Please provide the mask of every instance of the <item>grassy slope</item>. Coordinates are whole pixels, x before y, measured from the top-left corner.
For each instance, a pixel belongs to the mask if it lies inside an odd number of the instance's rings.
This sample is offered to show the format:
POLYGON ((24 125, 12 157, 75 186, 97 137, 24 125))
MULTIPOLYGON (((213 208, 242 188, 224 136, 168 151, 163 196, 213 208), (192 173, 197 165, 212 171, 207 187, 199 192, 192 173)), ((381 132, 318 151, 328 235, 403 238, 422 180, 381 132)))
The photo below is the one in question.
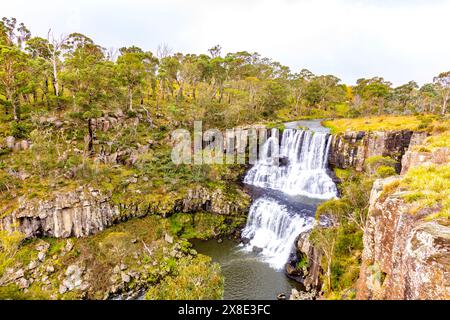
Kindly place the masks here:
POLYGON ((324 120, 323 125, 331 129, 331 133, 341 133, 347 131, 375 131, 398 130, 424 130, 432 124, 439 122, 439 117, 434 115, 416 116, 386 116, 376 116, 360 118, 344 119, 337 119, 325 121, 324 120))

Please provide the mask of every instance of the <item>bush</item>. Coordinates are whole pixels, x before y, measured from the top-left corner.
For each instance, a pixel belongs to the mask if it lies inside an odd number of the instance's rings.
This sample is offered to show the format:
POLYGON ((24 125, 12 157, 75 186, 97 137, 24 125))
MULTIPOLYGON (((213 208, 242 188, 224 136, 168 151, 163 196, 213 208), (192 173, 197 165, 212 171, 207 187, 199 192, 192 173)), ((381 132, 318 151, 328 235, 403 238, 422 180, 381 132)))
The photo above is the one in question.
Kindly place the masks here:
POLYGON ((27 124, 23 122, 12 122, 11 125, 11 135, 18 139, 25 139, 29 137, 29 133, 31 132, 31 125, 27 124))
POLYGON ((372 175, 377 173, 377 169, 382 166, 386 167, 390 167, 394 168, 394 172, 397 164, 397 161, 391 158, 392 157, 377 156, 374 156, 367 158, 365 162, 366 171, 370 174, 372 175))
POLYGON ((170 265, 173 269, 171 274, 165 277, 158 285, 150 287, 146 295, 146 299, 151 300, 178 300, 182 299, 197 300, 204 300, 221 299, 223 294, 223 279, 220 273, 220 266, 216 263, 211 263, 211 258, 201 255, 194 258, 185 258, 181 259, 176 263, 170 265))
POLYGON ((385 178, 389 176, 395 175, 396 173, 395 169, 393 167, 387 166, 382 165, 376 169, 376 176, 381 178, 385 178))

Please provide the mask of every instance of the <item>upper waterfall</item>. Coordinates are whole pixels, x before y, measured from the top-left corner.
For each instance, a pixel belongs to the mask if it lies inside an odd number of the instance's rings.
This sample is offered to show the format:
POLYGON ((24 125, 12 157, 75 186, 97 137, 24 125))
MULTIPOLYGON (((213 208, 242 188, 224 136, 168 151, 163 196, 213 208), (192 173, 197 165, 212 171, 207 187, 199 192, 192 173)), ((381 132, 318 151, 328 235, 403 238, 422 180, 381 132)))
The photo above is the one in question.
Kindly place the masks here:
POLYGON ((248 172, 244 179, 245 183, 260 187, 278 190, 290 195, 302 195, 314 198, 327 199, 332 198, 337 196, 337 190, 336 186, 327 172, 328 156, 331 140, 331 136, 325 132, 318 132, 306 130, 287 129, 283 132, 280 143, 275 131, 262 147, 259 160, 248 172))

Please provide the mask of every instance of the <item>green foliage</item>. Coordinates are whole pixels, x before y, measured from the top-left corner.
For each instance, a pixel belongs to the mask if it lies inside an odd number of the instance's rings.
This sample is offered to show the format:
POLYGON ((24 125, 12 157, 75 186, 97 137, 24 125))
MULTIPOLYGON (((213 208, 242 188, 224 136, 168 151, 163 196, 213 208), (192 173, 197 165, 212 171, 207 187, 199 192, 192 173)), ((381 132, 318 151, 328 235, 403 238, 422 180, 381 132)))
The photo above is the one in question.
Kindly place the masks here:
POLYGON ((446 222, 450 217, 450 165, 446 164, 439 166, 434 165, 428 166, 420 166, 411 168, 400 183, 399 187, 410 192, 405 195, 406 200, 414 204, 413 213, 423 208, 435 208, 434 213, 427 218, 430 219, 442 219, 446 222))
MULTIPOLYGON (((346 170, 337 173, 342 181, 340 185, 342 196, 340 199, 331 199, 319 205, 316 212, 317 220, 323 216, 327 216, 332 224, 326 227, 318 227, 314 228, 310 235, 309 240, 324 253, 323 257, 322 266, 325 271, 325 279, 324 284, 327 297, 331 298, 336 297, 342 297, 341 295, 354 287, 359 274, 359 269, 361 257, 361 253, 363 248, 362 237, 367 217, 370 192, 373 182, 373 178, 363 173, 358 173, 352 170, 346 170)), ((355 295, 346 295, 347 299, 355 295)))
POLYGON ((379 166, 376 170, 376 176, 380 178, 385 178, 396 174, 396 172, 395 168, 389 166, 381 165, 383 166, 379 166))
POLYGON ((18 232, 14 232, 10 234, 9 232, 1 230, 0 233, 0 275, 4 274, 4 270, 14 261, 13 258, 17 254, 20 245, 24 238, 24 235, 18 232))
POLYGON ((392 175, 396 173, 395 168, 397 163, 398 162, 390 157, 378 156, 373 156, 366 159, 365 162, 366 171, 370 174, 375 174, 379 177, 386 177, 390 175, 392 175))
POLYGON ((31 132, 31 125, 25 122, 12 122, 11 125, 11 135, 19 139, 25 139, 29 137, 29 133, 31 132))
POLYGON ((217 264, 211 264, 211 258, 201 255, 192 259, 186 258, 180 260, 173 267, 172 271, 176 275, 166 277, 157 285, 150 288, 147 292, 146 299, 151 300, 204 300, 221 299, 223 294, 223 279, 220 274, 220 266, 217 264))

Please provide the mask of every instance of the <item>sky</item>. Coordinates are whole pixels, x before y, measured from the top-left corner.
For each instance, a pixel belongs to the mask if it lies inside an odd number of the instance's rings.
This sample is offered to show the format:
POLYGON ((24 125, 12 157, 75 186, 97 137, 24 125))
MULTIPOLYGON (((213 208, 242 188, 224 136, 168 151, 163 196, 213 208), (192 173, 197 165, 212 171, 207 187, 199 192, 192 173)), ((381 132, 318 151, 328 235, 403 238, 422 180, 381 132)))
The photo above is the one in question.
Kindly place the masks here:
POLYGON ((14 17, 28 26, 33 35, 45 37, 50 27, 55 35, 80 32, 90 37, 98 44, 106 48, 117 48, 133 45, 155 52, 159 44, 167 44, 174 52, 204 53, 216 44, 221 45, 223 53, 241 51, 257 52, 290 67, 293 72, 306 68, 316 74, 334 74, 348 84, 354 84, 357 79, 381 76, 398 86, 413 79, 420 84, 431 82, 434 76, 441 72, 450 70, 450 0, 377 0, 209 0, 146 0, 77 0, 66 0, 14 1, 0 0, 0 16, 14 17))

